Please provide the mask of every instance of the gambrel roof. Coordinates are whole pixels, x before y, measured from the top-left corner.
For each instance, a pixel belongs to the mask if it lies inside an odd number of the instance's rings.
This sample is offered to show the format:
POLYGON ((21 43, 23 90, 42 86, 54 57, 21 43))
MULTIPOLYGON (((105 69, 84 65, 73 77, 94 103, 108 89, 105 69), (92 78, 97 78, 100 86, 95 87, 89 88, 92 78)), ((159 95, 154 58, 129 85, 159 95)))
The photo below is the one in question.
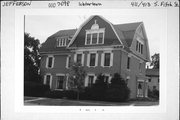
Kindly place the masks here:
MULTIPOLYGON (((107 42, 101 45, 102 46, 110 46, 117 45, 124 46, 125 50, 131 51, 130 47, 131 47, 133 41, 138 28, 142 26, 144 30, 143 22, 139 22, 122 24, 113 24, 101 16, 97 15, 93 15, 95 16, 92 16, 88 19, 77 29, 61 30, 52 35, 43 43, 41 49, 40 47, 40 52, 61 52, 68 51, 70 50, 66 48, 77 47, 85 47, 89 45, 82 45, 85 44, 85 30, 89 28, 93 24, 94 20, 92 19, 98 19, 99 25, 102 26, 105 24, 106 30, 105 29, 106 33, 105 34, 110 32, 114 35, 114 37, 111 42, 107 42), (62 37, 65 36, 70 36, 71 41, 70 42, 67 47, 57 47, 56 42, 58 37, 62 37), (78 43, 77 41, 75 45, 72 44, 75 42, 76 38, 79 34, 78 43), (83 31, 80 35, 80 33, 83 28, 84 33, 83 31), (84 28, 87 24, 88 27, 84 28), (112 30, 108 31, 108 28, 112 30), (92 23, 89 23, 90 22, 92 23)), ((149 53, 149 48, 146 49, 149 55, 149 53)), ((147 56, 146 59, 149 60, 148 56, 149 56, 148 54, 147 56)), ((146 42, 147 46, 148 47, 148 42, 147 43, 146 42)), ((90 47, 94 45, 89 46, 90 47)), ((145 36, 146 38, 146 33, 145 36)), ((106 36, 108 37, 110 36, 106 36)))
POLYGON ((124 46, 130 47, 135 34, 136 30, 142 22, 135 22, 137 23, 133 23, 119 24, 113 25, 113 26, 121 40, 124 46))
POLYGON ((65 36, 72 37, 75 33, 77 29, 70 29, 68 30, 61 30, 57 32, 49 37, 47 39, 41 46, 40 51, 41 53, 48 52, 48 53, 51 52, 62 52, 69 51, 69 50, 65 48, 67 47, 56 47, 57 41, 56 41, 58 37, 63 37, 65 36))

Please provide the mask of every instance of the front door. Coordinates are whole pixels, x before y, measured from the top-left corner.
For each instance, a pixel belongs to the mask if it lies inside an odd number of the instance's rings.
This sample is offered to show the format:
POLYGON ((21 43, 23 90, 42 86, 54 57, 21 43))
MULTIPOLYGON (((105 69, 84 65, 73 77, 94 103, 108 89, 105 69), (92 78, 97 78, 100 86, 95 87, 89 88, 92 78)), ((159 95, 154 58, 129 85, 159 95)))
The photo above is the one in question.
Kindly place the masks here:
POLYGON ((138 82, 137 87, 137 97, 144 97, 144 92, 143 94, 144 89, 143 91, 144 87, 144 82, 138 82))

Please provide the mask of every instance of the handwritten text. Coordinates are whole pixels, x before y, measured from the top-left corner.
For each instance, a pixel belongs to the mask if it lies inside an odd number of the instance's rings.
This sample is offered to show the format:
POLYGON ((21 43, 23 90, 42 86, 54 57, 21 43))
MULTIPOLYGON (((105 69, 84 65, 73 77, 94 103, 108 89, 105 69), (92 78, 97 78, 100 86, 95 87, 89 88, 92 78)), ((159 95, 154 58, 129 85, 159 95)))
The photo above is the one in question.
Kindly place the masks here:
POLYGON ((31 1, 26 1, 28 2, 22 1, 10 1, 6 2, 3 2, 2 5, 3 7, 14 6, 24 6, 22 7, 26 6, 30 6, 31 5, 31 1))

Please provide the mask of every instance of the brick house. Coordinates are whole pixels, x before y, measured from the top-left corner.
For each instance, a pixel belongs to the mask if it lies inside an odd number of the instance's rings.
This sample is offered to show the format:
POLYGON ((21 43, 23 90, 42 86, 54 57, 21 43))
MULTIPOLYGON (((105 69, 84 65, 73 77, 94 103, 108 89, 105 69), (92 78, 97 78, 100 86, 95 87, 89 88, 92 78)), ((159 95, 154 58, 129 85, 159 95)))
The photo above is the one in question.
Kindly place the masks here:
POLYGON ((84 67, 87 73, 84 83, 85 86, 88 86, 94 83, 98 74, 102 73, 106 76, 105 79, 109 81, 113 76, 114 73, 118 73, 126 80, 127 84, 131 91, 130 98, 143 97, 147 97, 147 78, 145 75, 145 68, 146 62, 150 61, 148 41, 143 22, 130 23, 126 24, 119 24, 115 25, 111 23, 107 20, 101 16, 94 15, 89 18, 77 29, 61 30, 49 37, 47 39, 42 45, 40 49, 41 59, 41 65, 40 69, 41 71, 41 75, 44 76, 44 84, 49 84, 52 91, 53 90, 62 90, 69 89, 68 84, 69 68, 71 62, 80 62, 84 67))

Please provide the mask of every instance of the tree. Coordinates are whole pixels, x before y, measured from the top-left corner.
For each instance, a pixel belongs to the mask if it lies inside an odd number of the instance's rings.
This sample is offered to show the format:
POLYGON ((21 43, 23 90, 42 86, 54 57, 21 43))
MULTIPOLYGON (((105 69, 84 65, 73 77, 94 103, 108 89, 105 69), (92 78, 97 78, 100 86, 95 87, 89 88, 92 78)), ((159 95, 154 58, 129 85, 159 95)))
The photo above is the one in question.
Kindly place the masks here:
POLYGON ((79 100, 79 92, 81 92, 83 90, 84 86, 84 82, 86 74, 86 71, 85 71, 83 66, 79 63, 74 63, 71 67, 69 79, 69 81, 71 88, 77 90, 77 100, 79 100))
POLYGON ((108 88, 108 84, 106 80, 105 82, 105 76, 104 75, 100 73, 97 77, 95 84, 91 87, 91 96, 92 98, 90 99, 101 100, 105 100, 106 91, 108 88))
POLYGON ((124 79, 117 73, 115 73, 113 78, 111 79, 111 83, 109 89, 107 91, 107 100, 112 101, 126 101, 129 97, 130 92, 129 88, 128 88, 126 83, 124 79))
POLYGON ((150 66, 154 67, 152 68, 155 69, 159 69, 159 62, 160 58, 159 57, 159 53, 155 53, 152 57, 151 55, 152 60, 150 64, 150 66))
POLYGON ((31 37, 29 33, 24 33, 24 81, 27 81, 40 82, 40 75, 39 73, 40 61, 39 48, 40 44, 39 40, 34 38, 35 37, 31 37))

